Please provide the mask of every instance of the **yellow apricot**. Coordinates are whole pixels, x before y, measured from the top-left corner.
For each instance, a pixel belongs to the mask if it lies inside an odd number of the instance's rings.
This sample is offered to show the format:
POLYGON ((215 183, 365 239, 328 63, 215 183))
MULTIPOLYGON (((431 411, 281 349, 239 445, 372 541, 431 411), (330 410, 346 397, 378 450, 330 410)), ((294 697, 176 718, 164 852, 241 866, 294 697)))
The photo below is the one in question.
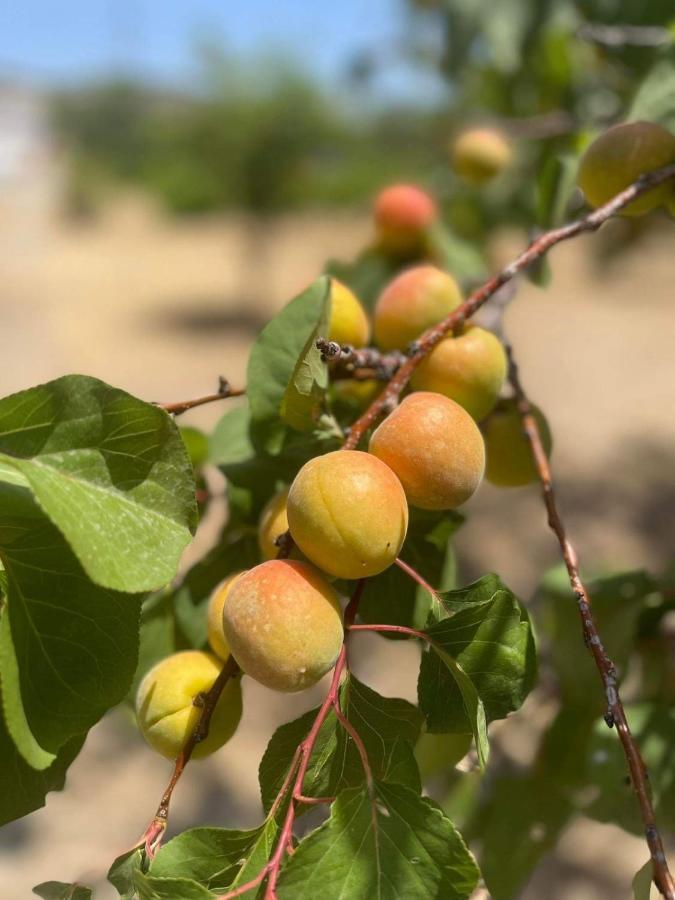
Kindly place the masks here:
POLYGON ((288 530, 287 507, 288 489, 285 489, 272 497, 263 509, 260 518, 258 528, 258 542, 261 553, 264 559, 273 559, 279 554, 279 548, 274 541, 288 530))
MULTIPOLYGON (((156 664, 145 676, 139 686, 136 699, 136 712, 139 729, 147 742, 160 754, 170 759, 177 757, 196 726, 201 713, 198 698, 211 688, 223 665, 222 661, 212 654, 200 651, 188 650, 175 653, 156 664)), ((193 757, 205 757, 224 745, 235 732, 241 717, 242 707, 240 677, 234 677, 228 681, 217 703, 211 719, 207 738, 195 746, 193 757)))
POLYGON ((314 684, 335 665, 343 640, 343 628, 338 596, 321 575, 309 564, 293 560, 269 560, 245 572, 233 586, 223 612, 223 628, 235 659, 246 674, 270 689, 287 692, 300 691, 314 684))
POLYGON ((438 211, 434 199, 417 186, 409 184, 396 184, 383 189, 376 198, 374 208, 375 225, 379 241, 382 248, 395 254, 405 254, 414 252, 422 247, 427 230, 438 219, 438 211))
POLYGON ((410 395, 380 424, 371 437, 369 448, 371 452, 389 466, 400 479, 410 504, 424 509, 437 510, 452 509, 464 503, 477 489, 482 479, 485 465, 485 454, 483 438, 474 420, 459 404, 437 393, 419 392, 410 395))
POLYGON ((341 401, 358 410, 362 410, 372 402, 384 388, 384 383, 374 379, 345 379, 334 381, 331 386, 333 395, 336 401, 341 401))
POLYGON ((288 499, 288 518, 292 537, 305 556, 322 570, 341 578, 354 579, 376 575, 394 562, 405 539, 408 521, 407 503, 401 483, 389 467, 372 455, 362 451, 340 450, 313 458, 302 467, 291 486, 288 499))
POLYGON ((419 265, 402 272, 387 285, 377 300, 374 312, 374 336, 376 344, 384 351, 403 349, 427 329, 439 322, 460 305, 462 301, 461 291, 455 279, 446 272, 432 265, 419 265))
MULTIPOLYGON (((537 473, 528 441, 523 430, 521 417, 518 411, 516 401, 512 399, 502 399, 481 425, 486 445, 486 479, 496 485, 506 487, 522 486, 537 480, 537 473)), ((532 404, 532 411, 538 426, 545 452, 549 457, 552 447, 552 439, 547 421, 539 408, 532 404)))
POLYGON ((224 635, 222 625, 222 610, 232 585, 244 573, 240 571, 232 574, 223 581, 215 588, 210 597, 207 608, 207 638, 212 651, 222 660, 226 660, 231 654, 224 635))
MULTIPOLYGON (((675 161, 675 135, 659 124, 643 121, 617 125, 603 132, 586 150, 580 161, 577 181, 589 204, 594 207, 601 206, 637 179, 639 175, 659 168, 675 161)), ((638 198, 622 210, 621 215, 634 216, 641 215, 668 201, 672 191, 672 182, 666 182, 638 198)))
POLYGON ((478 421, 494 407, 507 374, 508 364, 503 345, 493 333, 473 325, 467 325, 459 337, 450 336, 442 339, 419 365, 412 376, 411 382, 414 389, 440 393, 460 404, 478 421))
POLYGON ((370 324, 365 310, 353 292, 346 286, 335 278, 331 278, 331 315, 328 339, 342 345, 346 344, 358 348, 367 345, 370 335, 370 324))
POLYGON ((502 132, 492 128, 471 128, 461 133, 451 145, 452 164, 456 172, 470 184, 481 185, 491 180, 508 167, 512 159, 512 152, 510 142, 502 132))

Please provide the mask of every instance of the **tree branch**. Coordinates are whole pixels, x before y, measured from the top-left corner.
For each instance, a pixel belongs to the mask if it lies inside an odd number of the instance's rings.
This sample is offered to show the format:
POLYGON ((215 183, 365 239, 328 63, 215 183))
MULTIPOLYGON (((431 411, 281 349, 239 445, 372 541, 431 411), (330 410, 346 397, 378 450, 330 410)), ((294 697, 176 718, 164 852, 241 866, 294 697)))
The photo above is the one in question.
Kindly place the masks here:
POLYGON ((580 577, 577 553, 567 534, 557 506, 550 468, 537 423, 519 379, 518 371, 510 347, 507 347, 510 363, 509 379, 514 390, 525 433, 537 471, 548 516, 548 523, 559 543, 573 593, 578 606, 585 643, 592 655, 604 686, 607 702, 606 722, 611 727, 615 725, 629 767, 633 788, 636 795, 651 857, 654 884, 667 900, 675 900, 675 883, 668 867, 661 836, 657 827, 651 799, 647 770, 629 726, 617 685, 616 669, 605 648, 595 622, 587 589, 580 577))
POLYGON ((239 674, 240 668, 231 655, 223 666, 218 676, 207 693, 200 697, 201 713, 197 723, 176 760, 170 780, 161 799, 154 817, 138 844, 143 844, 147 855, 151 859, 159 848, 168 823, 169 808, 173 792, 196 746, 208 736, 211 718, 222 692, 229 680, 239 674))
POLYGON ((219 376, 219 387, 217 392, 193 399, 184 401, 169 403, 161 403, 155 404, 167 412, 175 416, 180 415, 191 409, 203 405, 232 397, 242 396, 245 392, 245 388, 237 389, 232 387, 228 381, 223 376, 219 376))
POLYGON ((454 311, 438 324, 429 329, 414 343, 411 354, 391 379, 384 390, 353 425, 344 444, 344 449, 355 449, 364 435, 375 423, 381 415, 397 403, 398 398, 407 385, 415 369, 436 345, 449 333, 460 329, 471 316, 505 284, 542 257, 555 245, 587 232, 593 232, 637 198, 652 188, 675 177, 675 163, 665 167, 640 176, 636 181, 605 204, 579 220, 540 235, 511 263, 477 289, 454 311))

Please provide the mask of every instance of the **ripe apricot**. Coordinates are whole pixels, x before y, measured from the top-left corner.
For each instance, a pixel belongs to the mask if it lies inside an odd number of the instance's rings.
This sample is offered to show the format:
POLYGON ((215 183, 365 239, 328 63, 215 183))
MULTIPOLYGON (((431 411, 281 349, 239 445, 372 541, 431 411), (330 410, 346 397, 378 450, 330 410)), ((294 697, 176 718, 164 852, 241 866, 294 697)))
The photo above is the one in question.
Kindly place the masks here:
POLYGON ((374 336, 376 344, 384 351, 403 349, 428 328, 438 323, 461 304, 462 296, 458 284, 451 275, 432 265, 419 265, 402 272, 387 285, 377 300, 374 312, 374 336))
POLYGON ((414 389, 440 393, 460 404, 477 420, 481 419, 494 407, 506 377, 508 365, 503 345, 493 333, 477 326, 467 325, 460 336, 450 336, 442 339, 419 365, 412 376, 411 382, 414 389))
POLYGON ((396 184, 383 189, 375 200, 374 213, 376 230, 381 246, 394 254, 405 254, 413 252, 421 248, 427 231, 438 217, 438 210, 434 199, 417 186, 409 184, 396 184))
POLYGON ((277 538, 288 530, 287 508, 288 488, 272 496, 261 512, 258 528, 258 542, 261 553, 264 559, 273 559, 278 555, 279 549, 275 542, 277 538))
POLYGON ((477 489, 482 479, 485 465, 485 454, 483 438, 474 420, 459 404, 437 393, 417 392, 410 395, 380 424, 371 437, 369 448, 372 453, 388 465, 400 479, 410 504, 425 509, 437 510, 452 509, 464 503, 477 489))
MULTIPOLYGON (((201 713, 201 707, 196 700, 211 688, 222 667, 222 661, 212 654, 200 651, 189 650, 175 653, 156 664, 145 676, 139 686, 136 699, 136 712, 139 729, 147 742, 160 754, 170 759, 176 758, 196 726, 201 713)), ((241 717, 242 707, 240 677, 234 677, 228 681, 217 703, 211 719, 207 738, 196 745, 192 757, 205 757, 224 745, 234 733, 241 717)))
POLYGON ((234 583, 223 611, 223 628, 234 657, 245 673, 267 687, 284 692, 300 691, 314 684, 335 665, 343 640, 343 629, 338 596, 321 575, 309 564, 293 560, 269 560, 247 571, 234 583))
POLYGON ((328 339, 342 345, 346 344, 358 348, 365 346, 369 342, 370 332, 370 324, 365 310, 355 295, 346 285, 334 278, 331 278, 331 315, 328 339))
POLYGON ((397 557, 406 535, 408 520, 407 502, 400 481, 388 466, 372 455, 362 451, 340 450, 313 458, 302 467, 291 486, 288 499, 288 517, 291 534, 295 542, 308 559, 324 571, 341 578, 354 579, 375 575, 387 568, 397 557))
MULTIPOLYGON (((577 181, 589 204, 594 207, 601 206, 636 180, 639 175, 659 168, 675 161, 675 135, 659 124, 643 121, 615 125, 602 133, 586 150, 580 161, 577 181)), ((667 182, 654 188, 635 200, 622 210, 621 215, 634 216, 641 215, 668 201, 672 191, 672 182, 667 182)))
MULTIPOLYGON (((524 433, 521 419, 515 399, 502 399, 481 425, 486 445, 486 478, 495 485, 507 487, 522 486, 537 480, 537 472, 532 456, 529 443, 524 433)), ((545 452, 549 457, 552 447, 552 439, 547 421, 539 408, 532 404, 532 411, 538 426, 545 452)))
POLYGON ((481 185, 491 180, 508 167, 512 159, 511 144, 502 132, 493 128, 482 127, 468 129, 460 134, 451 146, 452 165, 459 175, 471 184, 481 185))
POLYGON ((223 581, 215 588, 210 597, 207 608, 207 638, 212 651, 222 660, 226 660, 230 656, 230 651, 224 636, 222 624, 222 610, 232 585, 244 573, 240 571, 232 574, 223 581))

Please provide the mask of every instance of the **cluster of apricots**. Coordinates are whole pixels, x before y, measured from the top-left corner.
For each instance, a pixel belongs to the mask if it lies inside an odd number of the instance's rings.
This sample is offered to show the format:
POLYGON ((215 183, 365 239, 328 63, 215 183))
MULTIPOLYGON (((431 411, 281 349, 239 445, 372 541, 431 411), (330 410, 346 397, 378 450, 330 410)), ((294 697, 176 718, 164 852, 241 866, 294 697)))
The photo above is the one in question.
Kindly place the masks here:
MULTIPOLYGON (((186 650, 161 661, 144 677, 137 694, 137 716, 141 731, 155 750, 172 759, 177 756, 199 719, 200 709, 194 699, 207 692, 231 653, 243 673, 270 689, 286 692, 300 691, 318 682, 336 664, 344 639, 340 600, 333 581, 376 576, 394 563, 405 541, 410 506, 426 510, 452 510, 469 500, 485 477, 496 486, 523 486, 537 477, 514 398, 501 396, 507 373, 507 357, 501 342, 491 331, 469 324, 459 332, 442 337, 414 372, 408 394, 371 434, 367 450, 338 450, 315 457, 302 466, 289 487, 271 497, 259 518, 258 539, 263 563, 231 575, 214 590, 208 605, 208 652, 186 650), (278 538, 289 531, 293 547, 289 559, 279 559, 278 538)), ((407 268, 386 285, 375 304, 372 321, 351 289, 332 279, 329 339, 359 349, 373 341, 381 351, 406 350, 425 330, 438 324, 462 303, 462 291, 452 275, 426 262, 407 268)), ((591 144, 580 164, 579 183, 591 203, 599 206, 641 173, 675 160, 675 137, 657 125, 634 123, 613 128, 591 144)), ((399 185, 383 190, 375 205, 375 225, 380 243, 397 252, 420 246, 438 214, 434 201, 416 186, 399 185)), ((511 159, 508 145, 477 130, 464 135, 455 148, 455 167, 477 182, 493 177, 511 159)), ((229 680, 213 712, 208 738, 196 746, 195 757, 207 755, 231 738, 242 714, 240 675, 229 680)), ((672 184, 644 195, 628 212, 646 211, 667 200, 672 184)), ((550 431, 540 410, 534 409, 547 454, 551 447, 550 431)), ((366 403, 382 385, 352 382, 366 403)))

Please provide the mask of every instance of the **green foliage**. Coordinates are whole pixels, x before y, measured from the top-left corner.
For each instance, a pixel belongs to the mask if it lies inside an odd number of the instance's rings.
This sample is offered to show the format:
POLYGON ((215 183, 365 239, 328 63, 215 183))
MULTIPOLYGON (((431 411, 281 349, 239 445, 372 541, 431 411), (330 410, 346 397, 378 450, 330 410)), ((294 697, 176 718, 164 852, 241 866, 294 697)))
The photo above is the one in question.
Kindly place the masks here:
POLYGON ((518 709, 533 686, 536 672, 536 660, 533 636, 528 615, 512 592, 494 575, 488 575, 468 587, 443 593, 432 608, 425 632, 431 640, 430 648, 423 654, 418 686, 420 710, 425 714, 428 731, 435 732, 474 733, 481 762, 486 762, 488 750, 486 727, 488 723, 518 709))
POLYGON ((41 883, 33 888, 33 893, 46 900, 91 900, 92 892, 89 888, 79 885, 53 881, 41 883))
POLYGON ((342 792, 333 805, 329 821, 302 841, 282 872, 278 892, 280 900, 308 900, 319 895, 329 900, 347 895, 355 900, 370 900, 373 896, 389 900, 403 896, 413 898, 441 897, 456 900, 469 897, 478 882, 478 870, 464 843, 452 824, 435 804, 403 786, 376 782, 371 795, 367 787, 349 789, 342 792))
MULTIPOLYGON (((382 697, 351 675, 340 688, 341 709, 363 741, 373 773, 384 782, 401 784, 420 792, 419 775, 411 748, 419 736, 422 718, 418 710, 407 701, 382 697)), ((303 789, 305 796, 334 796, 343 788, 361 785, 365 778, 363 764, 353 742, 331 711, 322 727, 305 777, 303 789)), ((262 759, 259 774, 264 809, 269 810, 288 772, 297 746, 306 738, 318 711, 314 709, 292 722, 282 726, 275 732, 262 759)))

